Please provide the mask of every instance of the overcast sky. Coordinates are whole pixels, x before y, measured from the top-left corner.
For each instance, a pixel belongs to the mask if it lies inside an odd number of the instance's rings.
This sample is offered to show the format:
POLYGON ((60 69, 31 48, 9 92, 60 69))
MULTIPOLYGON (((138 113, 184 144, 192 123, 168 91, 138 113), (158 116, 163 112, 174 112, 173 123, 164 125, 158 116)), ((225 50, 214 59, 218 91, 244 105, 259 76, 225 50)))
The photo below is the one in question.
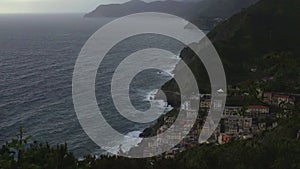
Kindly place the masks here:
MULTIPOLYGON (((117 3, 122 3, 130 0, 0 0, 0 13, 86 13, 94 9, 100 4, 117 3)), ((144 0, 147 1, 154 1, 152 0, 144 0)))

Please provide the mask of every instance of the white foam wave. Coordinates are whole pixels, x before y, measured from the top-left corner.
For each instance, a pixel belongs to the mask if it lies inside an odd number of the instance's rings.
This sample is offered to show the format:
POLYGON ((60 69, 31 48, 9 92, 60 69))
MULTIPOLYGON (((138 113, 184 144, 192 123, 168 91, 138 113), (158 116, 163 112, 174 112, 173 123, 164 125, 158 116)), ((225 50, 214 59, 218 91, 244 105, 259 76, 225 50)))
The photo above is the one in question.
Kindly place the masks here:
POLYGON ((124 139, 120 145, 112 147, 104 147, 107 151, 113 154, 120 154, 121 152, 124 153, 128 152, 132 148, 137 146, 142 140, 143 139, 138 136, 143 132, 139 131, 134 131, 127 133, 124 137, 124 139))
MULTIPOLYGON (((112 147, 102 147, 104 148, 109 152, 113 154, 120 154, 120 152, 125 153, 129 151, 133 148, 137 146, 142 140, 143 139, 138 136, 143 132, 139 131, 133 131, 128 133, 124 136, 124 140, 122 140, 120 145, 112 147)), ((168 103, 163 100, 156 100, 155 98, 159 90, 157 89, 156 89, 149 92, 145 95, 145 97, 144 101, 150 101, 152 102, 154 106, 162 107, 165 108, 165 113, 170 111, 174 108, 170 106, 168 106, 168 103)), ((172 58, 170 62, 163 71, 158 72, 158 74, 165 76, 169 76, 174 77, 174 75, 173 73, 176 66, 180 59, 179 56, 175 56, 177 57, 172 58)))
POLYGON ((165 64, 165 69, 162 71, 157 72, 157 74, 159 74, 165 76, 169 76, 174 77, 175 73, 174 75, 174 71, 176 67, 176 66, 180 60, 180 59, 179 55, 176 55, 176 56, 170 59, 170 64, 169 62, 166 66, 165 64))

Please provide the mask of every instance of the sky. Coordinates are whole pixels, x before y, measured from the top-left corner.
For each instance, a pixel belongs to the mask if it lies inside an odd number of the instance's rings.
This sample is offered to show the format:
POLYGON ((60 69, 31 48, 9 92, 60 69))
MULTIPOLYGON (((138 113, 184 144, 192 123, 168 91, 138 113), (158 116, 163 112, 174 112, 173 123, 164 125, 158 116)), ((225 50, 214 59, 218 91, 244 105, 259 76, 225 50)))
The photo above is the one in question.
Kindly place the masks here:
MULTIPOLYGON (((129 0, 0 0, 0 13, 85 13, 89 12, 97 7, 98 5, 103 4, 118 3, 122 3, 127 1, 129 0)), ((150 0, 144 0, 147 1, 152 1, 150 0)))

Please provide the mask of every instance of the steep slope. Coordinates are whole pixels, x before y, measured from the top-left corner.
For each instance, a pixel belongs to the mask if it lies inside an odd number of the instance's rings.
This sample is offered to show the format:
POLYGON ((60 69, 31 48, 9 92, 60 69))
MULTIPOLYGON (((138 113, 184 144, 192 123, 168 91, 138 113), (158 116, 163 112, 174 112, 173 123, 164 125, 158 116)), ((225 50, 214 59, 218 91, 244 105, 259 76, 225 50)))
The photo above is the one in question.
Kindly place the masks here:
MULTIPOLYGON (((279 52, 286 52, 290 53, 295 57, 300 57, 300 50, 299 46, 300 42, 300 1, 296 0, 263 0, 255 5, 230 18, 229 20, 218 26, 212 31, 208 35, 218 51, 227 71, 227 75, 230 82, 240 81, 251 77, 251 72, 249 71, 251 67, 260 67, 264 62, 262 59, 264 55, 279 52), (241 77, 235 79, 234 77, 241 77)), ((257 78, 257 74, 253 76, 257 78)))
POLYGON ((217 17, 222 18, 226 18, 231 16, 239 12, 244 8, 246 8, 253 4, 254 4, 260 0, 207 0, 199 3, 191 9, 190 10, 191 13, 196 17, 202 17, 215 18, 217 17))
MULTIPOLYGON (((300 0, 262 0, 256 4, 242 11, 219 25, 207 35, 211 41, 212 41, 220 56, 225 68, 227 79, 229 84, 236 84, 245 80, 259 80, 265 76, 273 76, 267 74, 265 65, 271 60, 264 59, 266 55, 276 55, 280 52, 283 58, 288 52, 289 62, 282 61, 283 66, 288 68, 291 62, 297 63, 295 67, 299 66, 300 50, 299 46, 300 42, 300 0), (258 68, 258 72, 251 72, 250 68, 258 68)), ((187 48, 182 51, 181 57, 190 67, 193 71, 197 79, 202 92, 209 92, 210 89, 207 74, 200 60, 196 59, 195 54, 187 48)), ((299 68, 292 71, 282 71, 285 69, 279 69, 273 74, 282 74, 278 80, 284 88, 281 88, 282 91, 299 90, 298 83, 299 79, 299 68)), ((175 81, 171 80, 163 86, 163 90, 171 93, 178 90, 175 81)), ((175 100, 176 96, 170 94, 170 100, 175 100)), ((277 60, 272 60, 276 62, 281 62, 277 60)), ((275 84, 279 82, 274 81, 275 84)))

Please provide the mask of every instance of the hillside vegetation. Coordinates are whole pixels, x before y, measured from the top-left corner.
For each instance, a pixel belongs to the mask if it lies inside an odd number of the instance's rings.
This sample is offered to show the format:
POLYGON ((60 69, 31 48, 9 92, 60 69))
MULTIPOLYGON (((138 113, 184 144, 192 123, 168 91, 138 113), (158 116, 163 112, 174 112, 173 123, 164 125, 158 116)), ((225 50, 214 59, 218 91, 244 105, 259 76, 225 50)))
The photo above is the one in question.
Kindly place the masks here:
POLYGON ((122 157, 116 157, 102 156, 98 158, 87 154, 82 160, 78 160, 72 153, 68 151, 66 144, 52 147, 47 144, 43 144, 35 142, 31 142, 29 138, 24 138, 20 136, 24 134, 20 129, 23 134, 19 134, 17 139, 15 139, 0 148, 0 168, 3 169, 118 169, 122 168, 131 169, 164 169, 168 168, 177 169, 215 169, 219 168, 226 169, 300 169, 300 163, 299 159, 300 151, 300 140, 296 138, 300 125, 300 114, 296 110, 292 118, 281 121, 276 129, 263 133, 258 137, 251 140, 239 141, 233 141, 228 144, 220 146, 214 145, 203 145, 179 154, 173 159, 147 158, 149 159, 130 159, 122 157))
MULTIPOLYGON (((300 50, 299 46, 300 42, 300 0, 263 0, 246 9, 220 24, 208 34, 208 38, 211 40, 219 54, 224 66, 227 78, 228 85, 237 85, 245 80, 260 81, 268 78, 273 80, 265 86, 265 90, 281 90, 281 92, 299 92, 300 70, 299 71, 300 63, 300 50), (255 72, 250 70, 255 68, 255 72)), ((210 93, 210 85, 207 73, 202 63, 188 47, 181 52, 181 57, 189 66, 192 70, 197 80, 200 87, 200 92, 210 93)), ((168 95, 169 100, 172 105, 178 105, 178 96, 174 95, 174 91, 178 91, 175 81, 171 80, 165 84, 162 88, 168 95)), ((175 73, 180 71, 177 66, 175 73)))

